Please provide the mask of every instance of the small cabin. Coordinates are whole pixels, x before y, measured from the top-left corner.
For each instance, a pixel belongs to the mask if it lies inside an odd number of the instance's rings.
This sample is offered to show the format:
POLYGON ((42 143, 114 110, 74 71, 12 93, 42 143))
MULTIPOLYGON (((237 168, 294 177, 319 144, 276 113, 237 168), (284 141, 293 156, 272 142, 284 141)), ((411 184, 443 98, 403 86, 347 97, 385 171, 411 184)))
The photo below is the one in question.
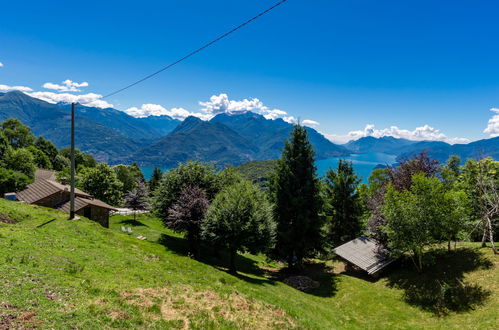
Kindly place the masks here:
MULTIPOLYGON (((15 199, 25 203, 43 206, 61 210, 69 213, 70 209, 70 186, 61 184, 51 179, 55 176, 50 175, 49 171, 43 170, 37 170, 34 183, 28 185, 26 189, 15 194, 15 199)), ((111 211, 116 211, 118 210, 109 205, 76 188, 75 189, 75 213, 100 223, 104 227, 109 227, 109 215, 111 211)), ((11 195, 9 199, 14 199, 11 195)))
POLYGON ((368 273, 370 275, 375 275, 395 260, 390 255, 387 249, 380 243, 372 238, 364 237, 359 237, 333 249, 334 253, 346 261, 368 273))

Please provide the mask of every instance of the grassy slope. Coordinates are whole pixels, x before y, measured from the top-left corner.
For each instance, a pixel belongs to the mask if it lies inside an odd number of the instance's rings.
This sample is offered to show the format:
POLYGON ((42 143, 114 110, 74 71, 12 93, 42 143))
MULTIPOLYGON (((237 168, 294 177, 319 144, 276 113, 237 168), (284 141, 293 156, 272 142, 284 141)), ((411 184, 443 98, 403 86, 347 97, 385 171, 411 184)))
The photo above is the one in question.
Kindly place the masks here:
MULTIPOLYGON (((137 223, 124 216, 113 217, 110 231, 88 220, 67 221, 65 214, 56 211, 0 200, 0 213, 17 220, 18 224, 0 224, 0 327, 4 324, 61 328, 131 327, 178 327, 187 321, 192 328, 254 328, 257 323, 259 327, 356 328, 495 328, 499 326, 497 315, 499 284, 497 273, 498 258, 491 256, 489 251, 470 248, 458 250, 479 261, 453 269, 437 264, 434 270, 439 274, 462 277, 463 281, 475 284, 491 294, 484 304, 478 304, 471 310, 438 317, 423 303, 409 294, 425 288, 424 284, 432 281, 436 274, 416 275, 395 267, 389 276, 373 282, 344 274, 335 275, 320 273, 310 275, 321 281, 321 287, 312 293, 304 293, 264 276, 257 266, 276 266, 266 264, 263 258, 247 255, 241 256, 239 261, 242 271, 238 278, 223 272, 223 264, 213 260, 208 264, 195 261, 183 255, 185 242, 178 236, 164 229, 158 220, 145 215, 138 216, 137 223), (133 235, 124 234, 119 229, 122 225, 134 228, 133 235), (137 235, 148 236, 148 241, 136 240, 137 235), (37 227, 52 219, 56 220, 41 227, 37 227), (160 238, 164 245, 154 242, 160 238)), ((452 262, 471 261, 456 253, 452 262)))

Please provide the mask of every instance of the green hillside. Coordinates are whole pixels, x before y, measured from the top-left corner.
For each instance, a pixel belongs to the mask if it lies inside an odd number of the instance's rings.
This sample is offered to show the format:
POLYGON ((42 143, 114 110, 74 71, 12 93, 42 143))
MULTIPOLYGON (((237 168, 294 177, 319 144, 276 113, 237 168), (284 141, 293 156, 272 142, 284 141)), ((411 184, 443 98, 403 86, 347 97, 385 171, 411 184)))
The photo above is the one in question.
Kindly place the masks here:
POLYGON ((246 178, 246 179, 262 187, 267 187, 269 178, 274 170, 276 162, 276 160, 266 160, 262 161, 253 161, 242 164, 234 168, 246 178))
POLYGON ((260 257, 245 254, 238 259, 240 274, 234 277, 225 272, 225 258, 213 258, 202 263, 185 257, 186 245, 182 238, 165 229, 158 220, 148 214, 138 216, 136 221, 124 216, 111 217, 111 230, 85 219, 68 222, 66 214, 49 209, 0 200, 0 328, 130 328, 276 328, 350 329, 359 328, 385 329, 390 328, 473 328, 490 329, 499 327, 497 312, 499 285, 497 269, 499 258, 492 255, 489 249, 478 249, 476 244, 460 244, 455 252, 435 255, 435 263, 424 274, 415 275, 407 263, 396 264, 380 280, 372 281, 345 272, 343 263, 310 266, 307 275, 320 282, 320 287, 305 294, 283 283, 277 264, 268 264, 260 257), (465 284, 464 290, 457 295, 450 289, 443 296, 452 298, 446 309, 432 301, 435 292, 432 286, 437 281, 448 283, 458 280, 465 284), (121 232, 121 226, 133 228, 132 236, 121 232), (140 235, 147 236, 147 241, 135 239, 140 235))

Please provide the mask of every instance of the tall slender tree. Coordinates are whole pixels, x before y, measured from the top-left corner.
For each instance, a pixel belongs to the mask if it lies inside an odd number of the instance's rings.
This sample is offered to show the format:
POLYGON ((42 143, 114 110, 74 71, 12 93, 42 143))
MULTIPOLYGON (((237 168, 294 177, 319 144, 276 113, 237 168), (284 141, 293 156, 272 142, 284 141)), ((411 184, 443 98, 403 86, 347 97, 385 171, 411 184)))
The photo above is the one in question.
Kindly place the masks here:
POLYGON ((328 227, 328 242, 334 246, 340 245, 356 237, 360 234, 362 227, 361 220, 362 210, 362 206, 359 194, 357 190, 360 180, 355 173, 351 162, 344 160, 340 160, 336 170, 327 170, 324 181, 325 191, 325 212, 330 222, 328 227))
POLYGON ((155 167, 152 173, 151 179, 150 179, 148 183, 150 192, 154 192, 156 189, 160 184, 163 174, 160 168, 156 167, 155 167))
POLYGON ((271 185, 271 195, 275 205, 274 214, 277 225, 276 245, 271 255, 276 259, 287 261, 289 268, 301 265, 304 258, 311 256, 321 249, 323 237, 322 228, 324 219, 320 215, 322 204, 320 193, 320 182, 316 174, 316 168, 314 164, 315 153, 308 139, 307 132, 303 126, 296 125, 284 147, 281 158, 277 161, 271 185))

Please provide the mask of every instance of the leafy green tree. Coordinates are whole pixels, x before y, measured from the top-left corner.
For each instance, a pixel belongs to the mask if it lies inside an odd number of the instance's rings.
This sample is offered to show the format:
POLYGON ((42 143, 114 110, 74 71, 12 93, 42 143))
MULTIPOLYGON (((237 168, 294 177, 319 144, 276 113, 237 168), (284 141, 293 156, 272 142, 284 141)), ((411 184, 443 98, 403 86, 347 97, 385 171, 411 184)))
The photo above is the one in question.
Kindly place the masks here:
POLYGON ((0 160, 3 159, 3 158, 7 152, 8 149, 11 148, 10 144, 8 140, 2 130, 0 130, 0 160))
POLYGON ((464 235, 464 230, 467 228, 470 221, 471 208, 471 204, 464 190, 446 190, 444 197, 444 202, 441 206, 445 215, 441 220, 440 225, 440 237, 442 241, 448 240, 448 250, 451 251, 451 241, 453 240, 456 242, 459 237, 464 235))
POLYGON ((160 184, 161 180, 163 174, 160 168, 156 167, 155 167, 152 173, 151 179, 150 179, 148 183, 150 192, 154 192, 157 189, 160 184))
POLYGON ((277 223, 277 233, 275 247, 272 252, 273 258, 286 261, 290 268, 301 264, 304 258, 311 256, 322 249, 323 241, 322 227, 324 222, 320 214, 322 210, 322 205, 320 181, 317 177, 314 163, 315 153, 308 139, 307 132, 303 126, 296 125, 283 149, 281 158, 277 162, 271 184, 271 192, 272 200, 275 205, 274 212, 274 217, 277 223))
POLYGON ((183 190, 178 198, 169 209, 167 217, 165 221, 165 225, 175 231, 186 234, 189 245, 190 252, 196 259, 200 259, 201 229, 201 225, 209 206, 209 202, 204 190, 198 187, 187 186, 183 190))
POLYGON ((154 211, 164 222, 168 216, 169 209, 178 199, 183 190, 187 187, 192 187, 196 186, 203 190, 206 194, 207 198, 210 202, 221 189, 221 183, 218 175, 213 166, 198 162, 188 162, 179 165, 177 168, 172 169, 164 174, 160 184, 154 195, 153 204, 154 211))
POLYGON ((133 162, 130 168, 136 179, 141 181, 144 182, 146 181, 142 171, 136 162, 133 162))
POLYGON ((384 196, 386 192, 386 189, 390 179, 389 174, 390 168, 381 168, 373 170, 368 180, 368 184, 359 189, 364 207, 364 216, 367 220, 367 230, 369 235, 384 244, 386 244, 387 238, 382 228, 386 224, 386 220, 383 215, 382 208, 384 201, 384 196))
POLYGON ((4 168, 0 168, 0 194, 2 195, 9 192, 18 192, 24 190, 33 180, 26 175, 22 173, 4 168))
POLYGON ((52 164, 48 156, 42 151, 37 148, 33 145, 30 146, 26 148, 26 149, 30 151, 33 155, 35 164, 38 168, 47 169, 52 169, 52 164))
POLYGON ((148 196, 149 198, 148 190, 145 184, 142 180, 138 179, 136 183, 134 188, 125 195, 124 202, 125 207, 132 209, 134 212, 134 220, 136 220, 136 210, 144 210, 149 207, 148 196))
POLYGON ((32 153, 26 148, 22 148, 18 149, 9 149, 5 155, 1 163, 2 167, 12 170, 20 172, 24 174, 30 178, 34 178, 36 168, 35 159, 32 153))
POLYGON ((53 164, 52 162, 53 168, 53 169, 57 171, 61 171, 65 168, 69 168, 71 165, 70 159, 67 158, 60 154, 58 154, 55 158, 53 164))
POLYGON ((38 137, 35 142, 35 147, 43 152, 47 155, 49 159, 52 164, 54 163, 56 158, 59 153, 58 150, 52 142, 42 137, 38 137))
MULTIPOLYGON (((75 149, 75 168, 79 168, 77 167, 82 166, 89 168, 91 168, 96 167, 97 163, 95 159, 91 155, 83 153, 78 149, 75 149)), ((70 160, 71 158, 71 149, 69 148, 64 148, 59 151, 59 154, 66 158, 70 160)))
POLYGON ((499 229, 499 199, 497 203, 495 201, 499 194, 499 162, 490 158, 486 158, 478 161, 470 158, 463 167, 460 179, 460 185, 466 192, 471 201, 472 209, 471 217, 476 221, 476 227, 480 230, 472 232, 472 238, 476 240, 482 240, 482 245, 484 248, 488 239, 494 247, 493 243, 499 229))
POLYGON ((117 177, 121 182, 123 187, 123 194, 128 194, 126 193, 130 192, 136 187, 137 183, 137 179, 138 179, 135 172, 130 166, 122 165, 117 165, 113 167, 117 177))
POLYGON ((423 256, 424 248, 430 244, 449 239, 463 228, 463 224, 466 219, 465 213, 466 201, 461 193, 449 192, 445 189, 444 184, 435 177, 426 177, 424 173, 418 173, 413 176, 410 190, 397 191, 392 185, 388 186, 383 208, 383 212, 387 222, 385 228, 388 238, 388 245, 392 252, 400 254, 410 250, 412 259, 418 271, 423 270, 423 256))
POLYGON ((461 174, 460 166, 461 160, 459 156, 453 155, 449 157, 446 163, 441 170, 441 176, 443 181, 448 188, 451 189, 457 184, 461 174))
POLYGON ((328 170, 325 175, 324 183, 325 189, 325 211, 326 215, 329 219, 328 241, 334 247, 338 246, 357 237, 361 233, 362 227, 361 214, 362 216, 362 206, 360 197, 358 191, 360 180, 355 173, 351 162, 340 160, 336 170, 328 170))
POLYGON ((98 163, 97 162, 92 155, 84 153, 82 153, 82 160, 80 165, 85 166, 83 167, 91 168, 96 167, 98 163))
POLYGON ((225 188, 216 196, 207 212, 205 220, 202 224, 203 231, 203 235, 206 239, 220 245, 225 246, 230 252, 229 271, 232 273, 237 273, 236 262, 237 251, 243 252, 248 251, 252 253, 265 252, 270 248, 274 240, 275 232, 275 224, 272 218, 272 209, 270 204, 263 193, 249 182, 242 180, 234 184, 225 188))
POLYGON ((84 170, 81 175, 81 186, 84 191, 101 200, 112 205, 120 205, 122 201, 122 184, 118 179, 113 169, 104 163, 100 163, 95 167, 84 170))
POLYGON ((11 118, 3 122, 2 125, 3 132, 9 143, 14 149, 17 149, 27 147, 33 144, 35 140, 35 137, 28 126, 25 125, 17 119, 11 118))

